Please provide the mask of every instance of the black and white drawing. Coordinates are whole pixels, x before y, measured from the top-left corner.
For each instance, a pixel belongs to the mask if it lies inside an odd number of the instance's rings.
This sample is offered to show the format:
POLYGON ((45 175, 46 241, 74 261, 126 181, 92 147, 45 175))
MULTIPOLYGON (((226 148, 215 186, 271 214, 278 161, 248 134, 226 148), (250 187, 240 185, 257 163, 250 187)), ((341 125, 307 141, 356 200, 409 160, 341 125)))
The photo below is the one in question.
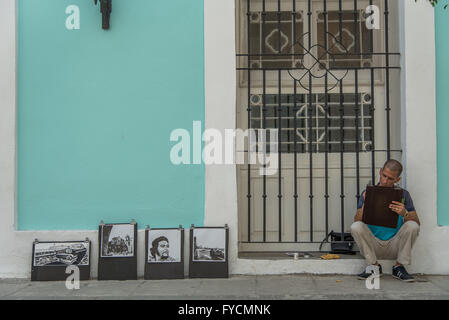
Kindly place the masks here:
POLYGON ((226 259, 225 254, 226 250, 226 230, 222 228, 198 228, 193 230, 193 261, 214 262, 225 261, 226 259))
POLYGON ((134 257, 134 235, 135 225, 131 224, 113 224, 111 225, 103 225, 101 229, 102 232, 101 237, 101 257, 134 257))
POLYGON ((167 262, 181 262, 181 230, 177 229, 153 229, 148 231, 148 263, 167 262))
POLYGON ((46 266, 53 266, 76 265, 80 266, 89 265, 89 242, 43 242, 34 244, 34 250, 33 265, 37 267, 46 266))

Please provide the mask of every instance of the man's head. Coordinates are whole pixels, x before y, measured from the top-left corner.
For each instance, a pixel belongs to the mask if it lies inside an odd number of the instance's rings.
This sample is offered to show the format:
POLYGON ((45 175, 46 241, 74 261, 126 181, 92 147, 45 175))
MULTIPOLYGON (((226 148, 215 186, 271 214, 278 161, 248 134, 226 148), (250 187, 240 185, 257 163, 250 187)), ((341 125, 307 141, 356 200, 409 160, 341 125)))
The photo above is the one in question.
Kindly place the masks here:
POLYGON ((169 256, 169 243, 168 239, 164 236, 161 236, 152 241, 152 247, 150 251, 153 257, 156 258, 156 256, 158 256, 163 260, 168 258, 169 256))
POLYGON ((379 170, 380 178, 379 185, 383 187, 392 187, 401 180, 400 176, 402 172, 403 168, 400 162, 396 160, 392 159, 391 159, 387 161, 386 161, 382 169, 379 170))

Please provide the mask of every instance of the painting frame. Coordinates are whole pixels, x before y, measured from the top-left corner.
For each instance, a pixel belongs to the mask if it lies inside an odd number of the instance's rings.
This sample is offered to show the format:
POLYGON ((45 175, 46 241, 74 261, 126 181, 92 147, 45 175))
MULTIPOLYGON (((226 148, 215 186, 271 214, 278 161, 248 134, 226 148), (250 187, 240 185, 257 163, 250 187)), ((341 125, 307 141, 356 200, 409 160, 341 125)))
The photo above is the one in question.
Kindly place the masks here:
POLYGON ((185 232, 181 225, 177 228, 150 228, 148 225, 145 231, 145 256, 144 279, 148 280, 165 279, 184 279, 184 246, 185 242, 184 237, 185 232), (179 252, 173 256, 177 258, 179 254, 179 259, 175 259, 171 261, 162 261, 159 259, 153 259, 149 256, 153 255, 151 252, 156 250, 156 242, 159 246, 162 243, 157 240, 165 241, 164 236, 169 244, 173 243, 173 239, 177 239, 179 242, 175 249, 179 252), (177 234, 179 237, 173 237, 173 234, 177 234), (172 233, 172 236, 169 236, 168 233, 172 233))
POLYGON ((189 278, 229 278, 229 229, 228 225, 215 227, 211 226, 196 227, 192 224, 190 231, 189 278), (201 239, 197 237, 202 233, 206 236, 201 239), (202 258, 199 257, 198 250, 201 251, 202 258), (220 247, 220 244, 224 245, 224 248, 220 247))
MULTIPOLYGON (((136 222, 132 219, 131 223, 114 223, 106 224, 101 221, 98 234, 98 248, 99 252, 98 257, 98 280, 137 280, 137 259, 138 227, 136 222), (106 236, 103 232, 106 230, 105 227, 112 231, 114 226, 128 226, 128 231, 133 233, 132 242, 132 255, 130 254, 103 255, 104 246, 103 242, 106 236)), ((112 250, 120 253, 124 251, 122 243, 128 241, 125 239, 119 239, 124 234, 118 230, 115 234, 110 230, 108 237, 113 244, 116 247, 112 250)))
POLYGON ((90 280, 91 258, 91 253, 92 247, 90 239, 86 238, 85 240, 64 240, 42 241, 35 239, 32 245, 31 270, 31 281, 65 281, 69 275, 66 272, 67 267, 73 265, 78 267, 80 272, 80 280, 90 280))
POLYGON ((134 257, 136 253, 134 246, 136 238, 134 230, 135 229, 135 225, 131 223, 118 223, 114 224, 106 224, 100 225, 100 258, 125 258, 134 257), (106 238, 109 238, 106 242, 106 238))

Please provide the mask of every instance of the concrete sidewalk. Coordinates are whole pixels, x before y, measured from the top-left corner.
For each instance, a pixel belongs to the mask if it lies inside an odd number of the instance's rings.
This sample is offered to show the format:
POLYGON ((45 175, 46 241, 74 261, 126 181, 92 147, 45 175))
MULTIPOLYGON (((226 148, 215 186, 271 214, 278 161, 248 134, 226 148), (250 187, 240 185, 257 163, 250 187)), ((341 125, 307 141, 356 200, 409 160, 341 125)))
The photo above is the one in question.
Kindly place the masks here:
POLYGON ((308 275, 258 276, 233 276, 228 279, 200 279, 166 280, 110 281, 98 281, 94 280, 82 282, 80 290, 67 290, 64 282, 32 282, 28 280, 10 279, 0 279, 0 300, 40 299, 152 299, 193 300, 226 299, 233 300, 260 299, 275 300, 295 299, 449 299, 449 276, 416 276, 421 281, 412 283, 404 283, 392 278, 390 274, 381 277, 379 290, 370 290, 366 288, 365 281, 359 280, 354 276, 324 275, 308 275))

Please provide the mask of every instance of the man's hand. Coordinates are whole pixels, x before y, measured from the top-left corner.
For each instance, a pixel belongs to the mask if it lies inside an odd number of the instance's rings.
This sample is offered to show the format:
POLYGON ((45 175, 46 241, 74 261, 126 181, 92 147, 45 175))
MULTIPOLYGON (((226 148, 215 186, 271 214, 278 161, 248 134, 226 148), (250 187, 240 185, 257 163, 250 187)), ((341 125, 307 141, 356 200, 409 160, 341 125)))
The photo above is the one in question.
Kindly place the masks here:
POLYGON ((406 221, 414 221, 420 225, 421 225, 420 221, 417 215, 416 211, 409 211, 407 215, 408 216, 405 216, 406 212, 406 210, 403 203, 395 201, 392 201, 392 202, 389 206, 390 209, 398 214, 398 215, 403 216, 405 222, 406 221))
POLYGON ((396 201, 392 201, 392 202, 389 206, 390 209, 394 212, 403 217, 406 212, 406 210, 403 203, 396 201))

